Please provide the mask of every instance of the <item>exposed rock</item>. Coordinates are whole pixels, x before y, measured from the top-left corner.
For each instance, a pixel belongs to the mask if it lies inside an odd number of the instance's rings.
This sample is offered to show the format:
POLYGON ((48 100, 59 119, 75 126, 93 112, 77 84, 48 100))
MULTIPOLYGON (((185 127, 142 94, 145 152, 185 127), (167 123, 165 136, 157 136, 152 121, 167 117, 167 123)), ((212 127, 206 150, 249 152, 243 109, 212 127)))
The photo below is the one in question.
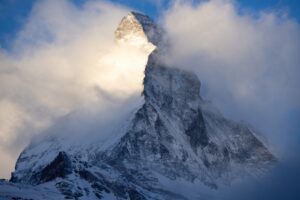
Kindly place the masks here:
POLYGON ((64 152, 59 152, 59 153, 55 159, 48 165, 43 169, 41 170, 40 175, 40 183, 47 182, 59 177, 62 178, 66 178, 66 176, 72 173, 72 168, 71 163, 66 153, 64 152))

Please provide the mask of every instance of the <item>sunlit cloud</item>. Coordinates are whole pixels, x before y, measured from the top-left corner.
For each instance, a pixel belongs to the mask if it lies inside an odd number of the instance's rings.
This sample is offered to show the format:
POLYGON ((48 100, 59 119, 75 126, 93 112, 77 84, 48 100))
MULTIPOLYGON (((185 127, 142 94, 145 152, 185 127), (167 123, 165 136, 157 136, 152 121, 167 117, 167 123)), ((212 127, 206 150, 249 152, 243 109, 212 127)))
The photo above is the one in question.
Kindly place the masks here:
POLYGON ((36 3, 26 23, 18 35, 14 42, 12 51, 8 52, 2 50, 0 54, 0 82, 1 86, 0 103, 1 115, 0 160, 9 160, 9 167, 0 164, 0 176, 8 178, 18 154, 28 143, 31 137, 41 132, 50 126, 59 118, 83 107, 96 107, 87 109, 101 111, 103 116, 108 116, 107 112, 122 112, 122 108, 115 105, 126 102, 134 96, 140 96, 142 89, 143 74, 149 51, 139 49, 133 46, 127 47, 114 43, 114 32, 123 16, 128 15, 129 9, 105 2, 88 1, 81 7, 77 7, 68 1, 50 1, 41 1, 36 3))

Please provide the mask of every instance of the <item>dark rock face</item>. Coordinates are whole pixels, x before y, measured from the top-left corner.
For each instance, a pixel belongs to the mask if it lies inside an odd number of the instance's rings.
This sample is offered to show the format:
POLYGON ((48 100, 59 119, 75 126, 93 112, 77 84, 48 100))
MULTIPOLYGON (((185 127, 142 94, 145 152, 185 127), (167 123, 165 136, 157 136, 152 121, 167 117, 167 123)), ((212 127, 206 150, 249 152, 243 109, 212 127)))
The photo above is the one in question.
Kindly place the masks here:
POLYGON ((10 181, 13 182, 21 182, 21 183, 26 181, 30 183, 31 184, 35 185, 51 181, 57 178, 66 178, 67 176, 68 175, 72 173, 72 166, 71 161, 67 154, 62 151, 58 153, 58 154, 49 164, 35 172, 30 171, 30 173, 25 176, 29 178, 23 179, 25 180, 19 178, 13 173, 10 181))
POLYGON ((190 142, 191 146, 195 149, 200 146, 203 147, 207 146, 208 144, 208 140, 209 140, 207 135, 204 121, 201 110, 197 110, 195 115, 196 115, 194 119, 189 125, 186 131, 186 133, 190 138, 190 142))
POLYGON ((34 185, 43 183, 51 181, 57 178, 66 178, 67 176, 68 175, 72 173, 72 169, 71 162, 69 158, 65 152, 59 152, 55 159, 46 166, 39 171, 33 174, 30 180, 31 180, 31 184, 35 184, 34 185))
POLYGON ((41 183, 46 182, 53 180, 58 177, 63 178, 72 173, 72 168, 71 163, 69 158, 65 152, 59 152, 59 153, 55 159, 40 172, 40 181, 41 183))

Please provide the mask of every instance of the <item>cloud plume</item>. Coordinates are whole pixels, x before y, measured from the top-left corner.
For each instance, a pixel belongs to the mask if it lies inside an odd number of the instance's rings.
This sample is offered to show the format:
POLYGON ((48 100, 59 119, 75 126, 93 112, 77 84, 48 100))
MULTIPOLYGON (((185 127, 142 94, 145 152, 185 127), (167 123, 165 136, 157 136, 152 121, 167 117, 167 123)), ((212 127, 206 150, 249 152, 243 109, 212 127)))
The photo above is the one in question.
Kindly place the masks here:
POLYGON ((300 48, 300 27, 299 23, 289 18, 287 14, 275 10, 266 12, 254 13, 239 9, 236 1, 214 0, 210 1, 204 1, 196 5, 185 1, 178 1, 165 13, 163 23, 167 33, 172 47, 167 60, 171 66, 175 66, 196 72, 202 83, 201 92, 203 97, 213 101, 221 110, 225 116, 237 120, 246 120, 267 137, 269 148, 279 159, 279 163, 263 180, 245 180, 215 193, 208 199, 299 199, 297 178, 299 174, 298 168, 300 161, 299 154, 299 146, 296 141, 300 139, 299 117, 300 109, 300 92, 299 88, 300 60, 299 54, 300 48))
POLYGON ((131 99, 133 95, 138 96, 142 88, 143 71, 147 60, 147 53, 140 51, 133 47, 131 49, 118 47, 114 42, 114 32, 121 18, 130 11, 126 8, 106 2, 88 1, 79 7, 68 1, 38 1, 34 6, 29 17, 13 43, 12 51, 1 50, 0 55, 0 114, 0 161, 0 176, 8 178, 18 155, 33 135, 36 135, 52 125, 55 120, 75 110, 89 109, 101 112, 102 116, 107 116, 111 112, 110 107, 116 112, 122 112, 121 108, 116 110, 116 104, 121 104, 131 99))
POLYGON ((215 0, 211 1, 205 1, 196 5, 178 0, 166 13, 163 23, 169 36, 172 50, 169 56, 170 65, 185 68, 196 72, 202 81, 202 96, 213 101, 227 116, 236 120, 246 120, 252 124, 267 135, 271 142, 277 146, 275 152, 280 156, 284 153, 288 143, 295 139, 294 135, 297 124, 292 123, 289 116, 294 112, 299 112, 299 106, 300 93, 299 88, 300 60, 298 53, 300 49, 300 28, 299 24, 280 12, 275 11, 252 13, 239 9, 234 1, 215 0))

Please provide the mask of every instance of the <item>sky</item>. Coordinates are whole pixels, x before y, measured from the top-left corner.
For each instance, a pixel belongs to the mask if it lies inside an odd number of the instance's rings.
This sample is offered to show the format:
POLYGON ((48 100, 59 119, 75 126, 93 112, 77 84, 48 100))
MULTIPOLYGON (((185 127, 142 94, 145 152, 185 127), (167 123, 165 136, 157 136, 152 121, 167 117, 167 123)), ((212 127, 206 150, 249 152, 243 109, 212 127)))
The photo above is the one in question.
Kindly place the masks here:
MULTIPOLYGON (((10 49, 11 45, 11 42, 26 21, 26 17, 27 18, 36 0, 28 0, 24 1, 12 0, 1 0, 0 3, 0 44, 2 48, 10 49)), ((296 19, 298 21, 300 21, 300 2, 297 0, 236 0, 235 2, 239 8, 242 12, 251 11, 259 12, 268 10, 269 11, 274 10, 288 13, 289 17, 296 19)), ((174 2, 169 0, 144 0, 140 1, 132 0, 112 0, 112 2, 127 6, 131 8, 142 12, 150 16, 155 19, 159 17, 163 10, 169 7, 174 2)), ((78 6, 82 6, 84 4, 85 0, 69 0, 78 6)), ((192 0, 195 4, 201 0, 192 0)))
MULTIPOLYGON (((34 1, 0 0, 0 161, 0 177, 9 178, 18 155, 34 136, 54 125, 55 121, 79 109, 86 113, 95 110, 109 119, 114 117, 109 108, 115 109, 114 113, 125 112, 123 108, 135 102, 135 98, 142 90, 143 67, 147 60, 147 52, 140 52, 135 49, 121 49, 114 46, 114 32, 121 18, 131 10, 137 10, 151 16, 164 28, 171 44, 166 60, 169 65, 190 70, 196 73, 202 82, 201 91, 203 98, 211 100, 222 112, 226 117, 238 121, 244 120, 264 135, 270 149, 284 162, 261 185, 270 185, 270 187, 259 187, 261 193, 271 197, 269 191, 276 190, 284 193, 290 189, 285 186, 268 184, 274 180, 278 182, 285 180, 296 184, 300 160, 297 154, 300 150, 297 143, 300 139, 300 93, 299 89, 300 59, 298 55, 300 51, 300 8, 298 0, 242 0, 238 1, 224 0, 202 1, 166 1, 162 0, 128 1, 117 0, 111 1, 76 0, 64 1, 56 0, 34 1), (288 169, 290 173, 284 175, 288 169)), ((245 192, 236 193, 234 198, 241 199, 239 195, 246 195, 251 199, 260 199, 251 195, 256 192, 241 187, 234 188, 245 192)), ((291 188, 291 200, 297 188, 291 188)), ((228 199, 232 199, 232 193, 228 192, 228 199)), ((94 117, 87 117, 84 121, 89 120, 94 117)), ((247 183, 253 188, 254 183, 247 183)))

